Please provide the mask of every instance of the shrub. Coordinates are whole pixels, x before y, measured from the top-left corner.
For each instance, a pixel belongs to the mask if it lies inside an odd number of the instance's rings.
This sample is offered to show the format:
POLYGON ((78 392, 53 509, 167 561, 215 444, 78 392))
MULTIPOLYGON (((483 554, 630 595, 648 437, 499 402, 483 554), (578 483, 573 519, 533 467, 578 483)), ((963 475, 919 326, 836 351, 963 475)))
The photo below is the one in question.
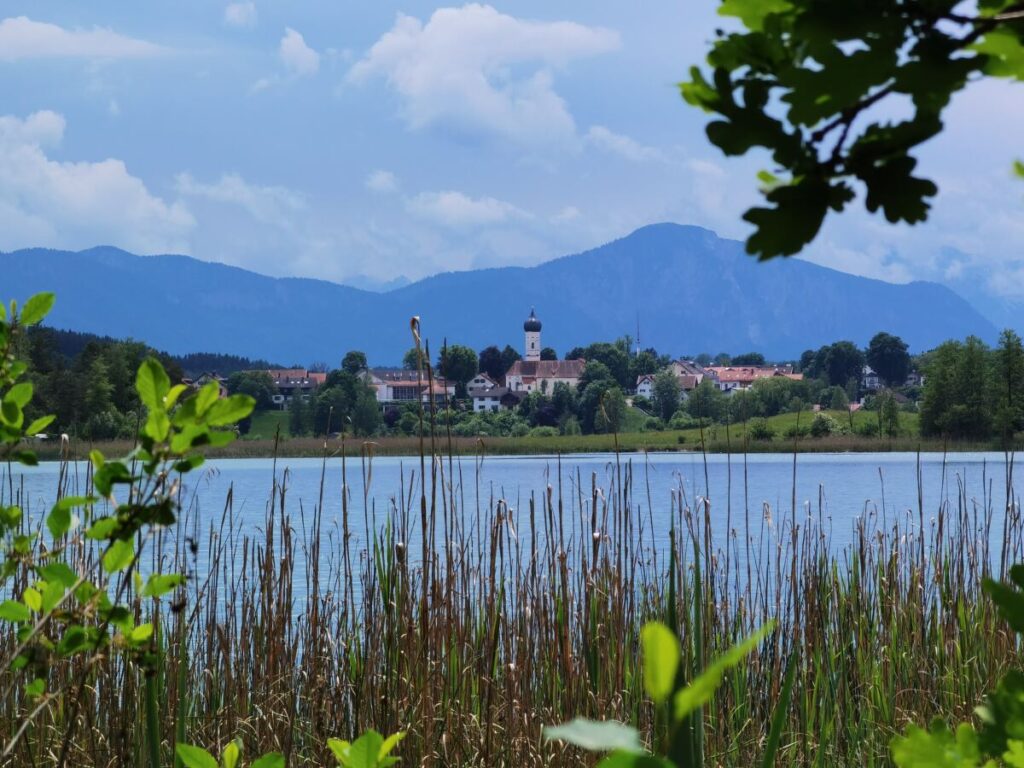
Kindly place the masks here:
POLYGON ((866 420, 857 423, 854 429, 855 434, 860 436, 873 438, 878 437, 879 432, 877 422, 874 420, 866 420))
POLYGON ((643 427, 644 431, 663 431, 665 428, 665 423, 659 418, 654 417, 646 419, 643 427))
POLYGON ((820 438, 841 432, 838 422, 827 414, 820 413, 815 416, 810 428, 810 435, 816 438, 820 438))
POLYGON ((810 434, 810 430, 807 426, 794 424, 786 429, 783 435, 786 439, 798 439, 806 437, 810 434))
POLYGON ((518 422, 513 424, 509 433, 511 437, 523 437, 535 433, 537 429, 546 429, 543 427, 539 427, 531 431, 528 425, 523 422, 518 422))
MULTIPOLYGON (((559 432, 557 428, 548 426, 539 426, 541 427, 536 427, 528 431, 529 437, 538 437, 545 438, 558 436, 559 432)), ((521 425, 516 425, 517 427, 521 425)), ((514 432, 516 431, 514 427, 514 432)))
POLYGON ((679 409, 674 413, 669 422, 669 427, 674 430, 689 429, 694 428, 698 426, 698 421, 692 417, 684 409, 679 409))
POLYGON ((751 440, 766 441, 770 441, 774 438, 776 433, 774 428, 763 418, 758 418, 751 421, 748 427, 748 434, 751 440))

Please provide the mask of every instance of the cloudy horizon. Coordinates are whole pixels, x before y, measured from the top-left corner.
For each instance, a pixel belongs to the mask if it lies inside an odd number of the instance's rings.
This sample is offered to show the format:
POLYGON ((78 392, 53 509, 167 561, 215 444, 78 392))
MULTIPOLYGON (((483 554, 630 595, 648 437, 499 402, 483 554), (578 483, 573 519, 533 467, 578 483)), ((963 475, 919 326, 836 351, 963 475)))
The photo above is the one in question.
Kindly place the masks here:
MULTIPOLYGON (((171 8, 127 8, 108 0, 84 6, 64 0, 46 7, 14 0, 0 19, 0 67, 8 95, 0 117, 0 251, 39 246, 79 250, 106 243, 137 253, 182 253, 271 275, 373 283, 490 266, 530 265, 600 245, 651 222, 670 221, 707 227, 724 237, 743 239, 748 231, 739 214, 757 199, 755 175, 767 158, 724 159, 702 134, 705 116, 681 102, 675 84, 700 60, 717 23, 712 1, 689 10, 658 0, 638 14, 608 1, 559 10, 538 2, 444 5, 419 2, 354 9, 309 2, 183 2, 171 8)), ((861 210, 831 220, 803 258, 844 271, 897 282, 926 279, 975 290, 974 301, 1024 300, 1024 259, 1013 249, 1023 231, 1024 186, 1009 173, 1024 109, 1009 83, 982 83, 969 87, 950 107, 945 133, 920 152, 922 171, 941 186, 929 223, 895 228, 861 210)))

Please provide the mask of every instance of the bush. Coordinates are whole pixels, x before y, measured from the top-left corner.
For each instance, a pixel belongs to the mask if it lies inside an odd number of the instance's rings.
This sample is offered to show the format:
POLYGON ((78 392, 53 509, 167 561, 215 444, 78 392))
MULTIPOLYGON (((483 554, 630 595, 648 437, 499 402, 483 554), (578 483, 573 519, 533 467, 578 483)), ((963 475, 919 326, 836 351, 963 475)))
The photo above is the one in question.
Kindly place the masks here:
POLYGON ((699 422, 688 414, 685 410, 679 408, 673 415, 669 422, 669 428, 676 430, 696 428, 699 422))
POLYGON ((830 416, 824 413, 820 413, 815 416, 810 428, 810 435, 816 438, 820 438, 841 432, 839 424, 830 416))
POLYGON ((509 433, 511 437, 524 437, 532 434, 538 429, 545 429, 545 427, 539 427, 531 431, 528 425, 524 422, 518 422, 513 424, 509 433))
POLYGON ((878 437, 879 432, 877 422, 873 420, 865 420, 856 424, 854 431, 858 436, 874 438, 878 437))
POLYGON ((810 434, 810 429, 806 426, 802 425, 798 426, 795 424, 787 428, 783 435, 787 439, 798 439, 806 437, 810 434))
POLYGON ((559 430, 562 435, 580 435, 582 432, 579 421, 574 415, 568 415, 562 418, 559 430))
POLYGON ((548 426, 540 426, 529 430, 529 437, 538 437, 545 438, 558 436, 559 432, 557 428, 548 426))
POLYGON ((659 418, 654 417, 646 419, 643 428, 644 431, 663 431, 665 428, 665 423, 659 418))
POLYGON ((770 426, 766 420, 761 418, 751 420, 748 427, 748 434, 751 440, 766 441, 770 441, 774 438, 776 433, 773 427, 770 426))

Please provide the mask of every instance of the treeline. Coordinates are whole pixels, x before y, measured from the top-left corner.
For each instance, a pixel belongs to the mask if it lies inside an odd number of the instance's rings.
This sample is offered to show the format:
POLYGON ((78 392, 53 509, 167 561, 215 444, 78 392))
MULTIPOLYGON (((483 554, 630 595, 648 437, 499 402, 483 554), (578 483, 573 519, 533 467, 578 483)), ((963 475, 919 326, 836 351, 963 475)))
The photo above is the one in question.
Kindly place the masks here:
POLYGON ((238 370, 268 366, 266 362, 230 355, 200 353, 182 356, 171 355, 134 340, 119 340, 99 335, 35 326, 21 336, 19 354, 29 365, 28 375, 34 386, 30 417, 53 413, 56 418, 49 430, 56 434, 64 433, 89 440, 129 439, 135 436, 139 420, 140 406, 135 390, 135 377, 139 364, 146 356, 153 355, 161 361, 173 382, 206 371, 238 370))
POLYGON ((1024 350, 1020 337, 1012 329, 1001 333, 998 345, 993 349, 974 336, 962 341, 948 341, 926 355, 926 378, 921 405, 920 426, 923 435, 959 439, 996 439, 1007 441, 1024 429, 1024 350))

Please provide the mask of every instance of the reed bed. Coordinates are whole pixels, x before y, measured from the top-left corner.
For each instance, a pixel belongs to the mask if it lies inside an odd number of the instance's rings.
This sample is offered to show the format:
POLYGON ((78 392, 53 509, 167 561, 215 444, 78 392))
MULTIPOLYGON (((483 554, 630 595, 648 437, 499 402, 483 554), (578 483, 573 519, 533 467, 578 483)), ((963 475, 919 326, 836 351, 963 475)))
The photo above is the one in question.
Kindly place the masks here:
MULTIPOLYGON (((649 734, 655 714, 642 692, 637 636, 644 622, 658 618, 675 626, 684 643, 687 675, 772 618, 779 627, 728 679, 702 717, 706 765, 744 766, 759 758, 787 664, 797 664, 796 683, 783 734, 780 765, 888 765, 888 742, 911 721, 968 718, 983 694, 1018 657, 1018 644, 979 589, 984 576, 999 576, 1024 554, 1024 535, 1009 456, 998 488, 975 501, 960 483, 938 509, 915 508, 897 516, 869 509, 854 524, 852 545, 835 548, 821 505, 783 509, 734 505, 726 511, 680 486, 668 499, 650 499, 641 463, 616 455, 606 478, 566 470, 538 493, 513 501, 481 488, 479 463, 469 470, 448 456, 426 454, 393 494, 389 510, 373 509, 367 498, 351 498, 353 473, 371 484, 372 459, 324 458, 319 499, 292 498, 287 470, 273 471, 261 527, 245 527, 231 490, 216 515, 183 497, 181 522, 148 542, 148 568, 188 573, 186 589, 156 604, 133 597, 140 620, 150 615, 157 625, 159 725, 167 766, 175 738, 215 748, 240 735, 248 755, 280 749, 291 766, 328 766, 327 737, 351 737, 365 729, 409 732, 398 751, 409 766, 592 766, 594 757, 541 739, 541 727, 581 716, 637 722, 649 734), (670 532, 655 530, 655 508, 669 512, 670 532), (325 508, 340 501, 340 519, 328 519, 325 508)), ((51 707, 28 731, 9 765, 54 765, 72 717, 77 718, 67 765, 97 767, 143 765, 145 674, 116 656, 98 659, 77 696, 78 709, 51 707)), ((29 705, 4 671, 0 726, 10 735, 29 705)), ((52 660, 50 690, 76 680, 76 663, 52 660)), ((55 496, 87 482, 65 466, 55 496)), ((97 556, 85 541, 75 541, 75 557, 84 568, 97 556)), ((9 482, 3 492, 18 502, 18 483, 9 482)), ((8 650, 15 639, 5 631, 0 644, 8 650)))

